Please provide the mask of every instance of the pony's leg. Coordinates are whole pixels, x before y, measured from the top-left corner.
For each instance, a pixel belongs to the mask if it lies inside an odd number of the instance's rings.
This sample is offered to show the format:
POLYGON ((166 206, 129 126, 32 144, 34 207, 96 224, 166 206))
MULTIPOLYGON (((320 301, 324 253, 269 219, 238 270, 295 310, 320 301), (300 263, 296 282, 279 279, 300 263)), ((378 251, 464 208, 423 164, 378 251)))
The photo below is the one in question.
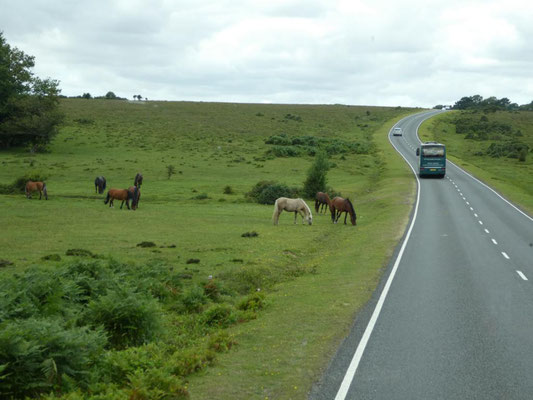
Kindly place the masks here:
POLYGON ((346 224, 346 220, 347 218, 348 212, 345 212, 345 215, 344 224, 346 224))
POLYGON ((302 224, 305 224, 305 220, 306 216, 305 212, 302 208, 302 210, 299 210, 299 212, 302 218, 302 224))
POLYGON ((294 224, 295 224, 297 223, 297 219, 298 211, 295 211, 294 214, 294 224))
POLYGON ((40 194, 39 200, 41 200, 42 196, 42 192, 43 191, 39 190, 39 194, 40 194))

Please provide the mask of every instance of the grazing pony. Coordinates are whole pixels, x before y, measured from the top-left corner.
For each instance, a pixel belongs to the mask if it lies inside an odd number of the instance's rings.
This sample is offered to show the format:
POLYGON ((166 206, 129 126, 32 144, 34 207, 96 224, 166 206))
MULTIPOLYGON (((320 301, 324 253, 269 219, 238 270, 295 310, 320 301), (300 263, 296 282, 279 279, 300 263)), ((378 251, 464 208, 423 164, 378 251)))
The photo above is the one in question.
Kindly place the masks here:
POLYGON ((137 210, 140 199, 141 194, 140 189, 134 186, 130 186, 128 189, 128 190, 132 195, 132 202, 131 206, 134 211, 136 208, 137 210))
POLYGON ((106 205, 109 201, 109 206, 114 207, 112 202, 116 199, 122 201, 120 208, 122 209, 125 202, 128 209, 130 209, 129 200, 137 199, 138 195, 138 189, 139 188, 135 187, 133 192, 131 192, 127 189, 110 189, 104 202, 106 205))
POLYGON ((32 192, 37 191, 39 191, 40 196, 39 199, 40 201, 43 193, 47 201, 48 199, 46 183, 44 182, 34 182, 30 180, 26 183, 25 190, 26 197, 29 199, 32 197, 32 192))
POLYGON ((342 213, 345 212, 344 224, 346 224, 346 220, 349 213, 352 225, 356 225, 356 219, 357 217, 353 205, 349 199, 345 199, 341 197, 334 197, 331 201, 330 205, 331 217, 333 223, 337 223, 342 213))
POLYGON ((95 180, 94 185, 95 183, 95 189, 96 193, 102 194, 106 188, 106 181, 105 177, 101 176, 98 176, 95 180))
POLYGON ((323 209, 325 213, 326 211, 330 206, 330 202, 331 202, 329 195, 326 193, 321 192, 317 192, 315 198, 315 212, 320 213, 323 209))
POLYGON ((143 182, 143 177, 141 173, 137 173, 134 179, 134 186, 140 188, 143 182))
POLYGON ((312 215, 310 209, 304 200, 300 198, 294 199, 282 197, 276 200, 274 206, 274 212, 272 217, 274 225, 278 225, 279 216, 282 211, 294 212, 295 216, 294 222, 296 225, 296 221, 298 213, 302 216, 302 223, 307 222, 310 226, 312 223, 312 215))

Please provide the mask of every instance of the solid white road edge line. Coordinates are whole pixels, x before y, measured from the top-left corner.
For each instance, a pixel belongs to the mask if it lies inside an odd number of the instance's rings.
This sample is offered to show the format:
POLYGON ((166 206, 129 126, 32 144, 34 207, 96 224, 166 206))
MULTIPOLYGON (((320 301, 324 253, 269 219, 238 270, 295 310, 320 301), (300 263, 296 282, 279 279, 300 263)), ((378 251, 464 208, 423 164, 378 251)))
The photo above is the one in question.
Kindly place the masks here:
MULTIPOLYGON (((397 270, 412 231, 417 215, 420 196, 420 182, 415 170, 408 161, 393 143, 390 136, 391 131, 389 131, 388 139, 391 144, 407 163, 413 172, 417 181, 417 197, 413 217, 410 226, 395 262, 390 274, 380 296, 367 326, 360 341, 336 395, 334 400, 345 400, 347 394, 369 339, 371 335, 380 313, 389 290, 397 270)), ((420 122, 416 129, 417 131, 422 122, 420 122)))

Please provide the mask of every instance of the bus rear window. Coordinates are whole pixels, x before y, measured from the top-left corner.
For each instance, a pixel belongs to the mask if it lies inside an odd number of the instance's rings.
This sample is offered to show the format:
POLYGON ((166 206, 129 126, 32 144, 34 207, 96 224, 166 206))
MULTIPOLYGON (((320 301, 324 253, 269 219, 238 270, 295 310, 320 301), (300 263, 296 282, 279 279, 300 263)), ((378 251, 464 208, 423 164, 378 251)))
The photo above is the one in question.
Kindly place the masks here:
POLYGON ((426 146, 422 147, 422 155, 425 157, 443 157, 444 155, 444 147, 438 146, 426 146))

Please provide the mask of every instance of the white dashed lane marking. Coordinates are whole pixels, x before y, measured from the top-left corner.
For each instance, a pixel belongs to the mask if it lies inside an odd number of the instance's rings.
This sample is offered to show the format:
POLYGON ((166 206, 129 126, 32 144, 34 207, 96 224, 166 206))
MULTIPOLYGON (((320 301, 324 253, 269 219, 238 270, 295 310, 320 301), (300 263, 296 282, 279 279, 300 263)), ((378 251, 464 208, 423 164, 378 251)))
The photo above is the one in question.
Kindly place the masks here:
MULTIPOLYGON (((473 213, 474 217, 479 218, 478 214, 474 212, 474 208, 470 205, 470 203, 463 194, 460 189, 454 182, 453 180, 448 177, 447 176, 448 179, 453 185, 456 189, 458 193, 462 198, 473 213)), ((521 271, 517 270, 516 271, 518 275, 519 275, 522 280, 527 281, 528 281, 528 279, 521 271)), ((504 258, 510 261, 510 257, 506 252, 502 251, 501 253, 504 258)), ((491 238, 491 240, 494 245, 498 245, 498 243, 495 238, 491 238)), ((490 234, 490 232, 487 228, 483 228, 486 234, 490 234)), ((478 223, 481 225, 484 225, 482 221, 478 219, 478 223)))
POLYGON ((528 281, 528 279, 521 271, 517 270, 516 269, 517 274, 525 281, 528 281))

